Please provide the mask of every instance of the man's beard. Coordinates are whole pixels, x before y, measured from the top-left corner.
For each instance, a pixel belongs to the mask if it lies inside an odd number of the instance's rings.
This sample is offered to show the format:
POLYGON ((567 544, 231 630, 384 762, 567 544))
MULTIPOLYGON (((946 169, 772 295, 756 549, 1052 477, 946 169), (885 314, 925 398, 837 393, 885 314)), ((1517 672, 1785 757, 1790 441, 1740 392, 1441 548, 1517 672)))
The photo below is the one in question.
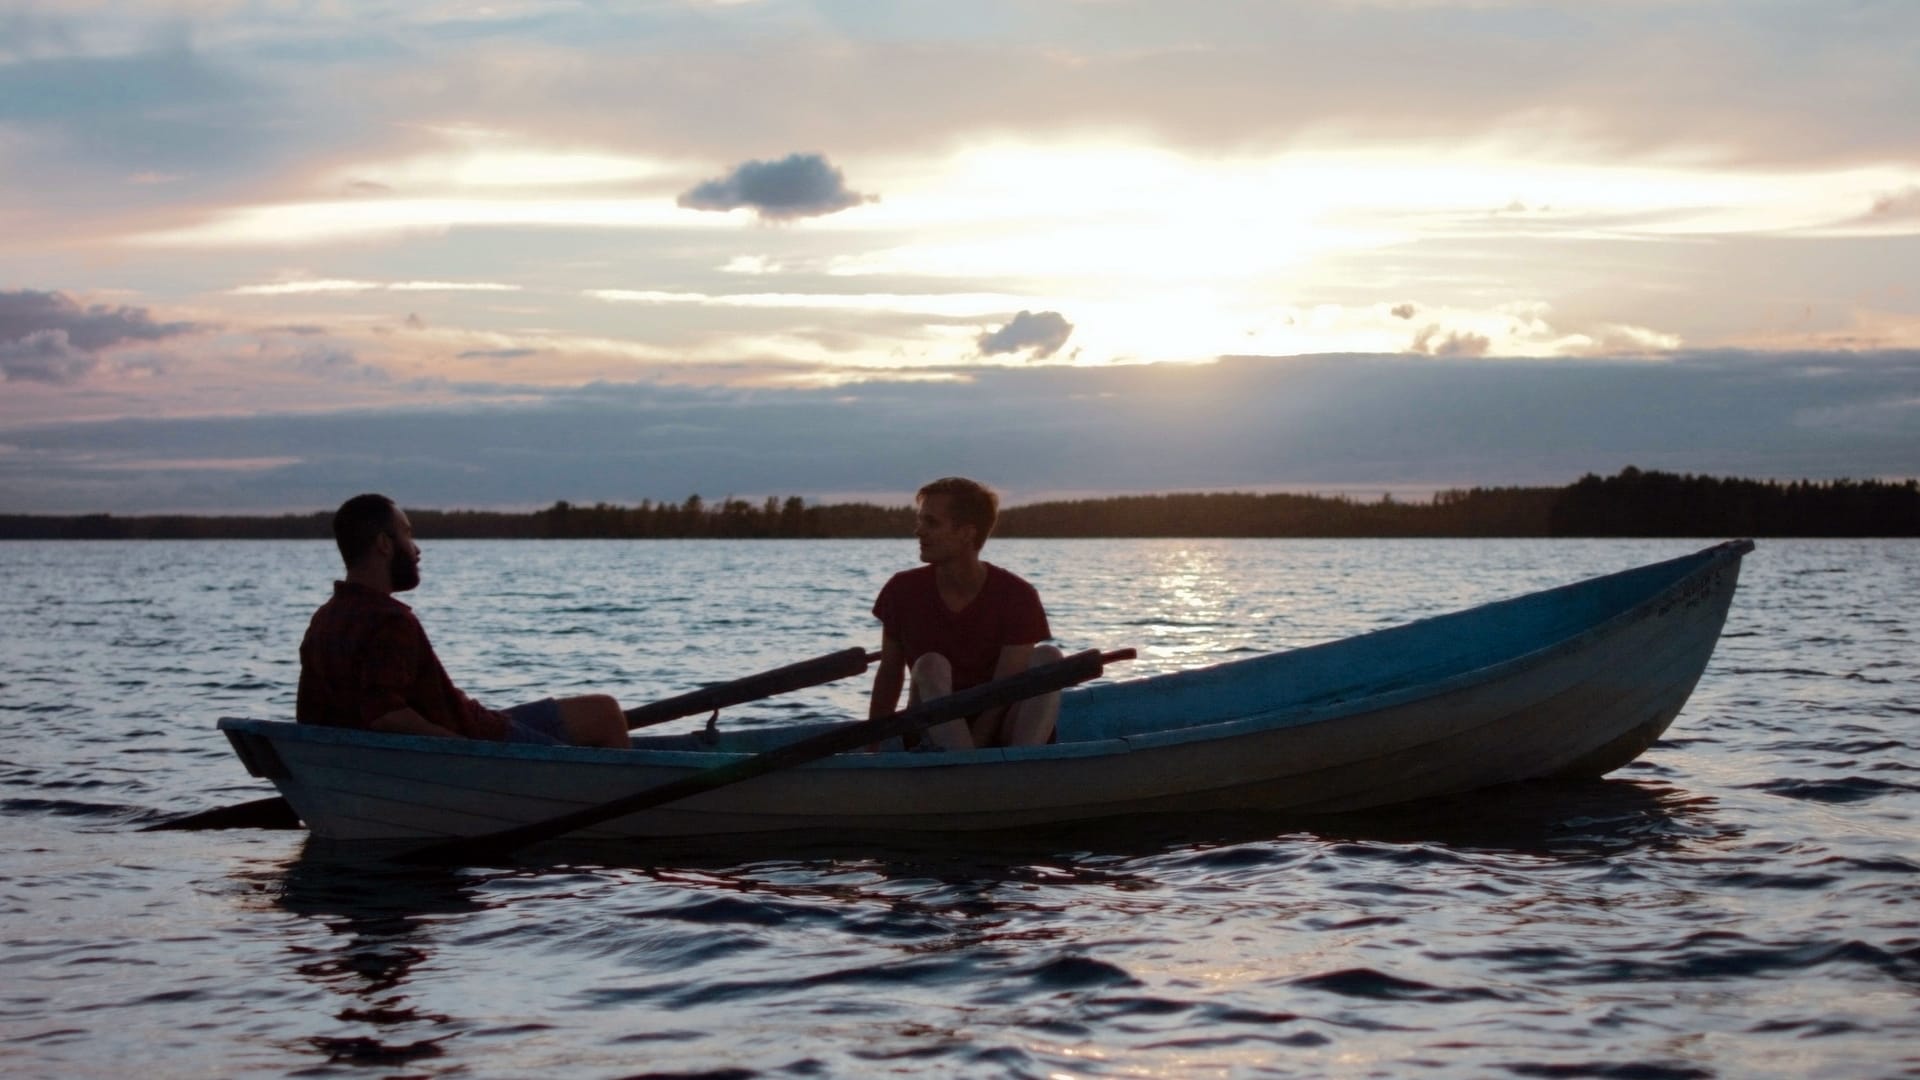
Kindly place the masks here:
POLYGON ((410 557, 407 553, 397 550, 391 556, 389 568, 392 587, 395 592, 409 591, 420 584, 420 575, 417 559, 410 557))

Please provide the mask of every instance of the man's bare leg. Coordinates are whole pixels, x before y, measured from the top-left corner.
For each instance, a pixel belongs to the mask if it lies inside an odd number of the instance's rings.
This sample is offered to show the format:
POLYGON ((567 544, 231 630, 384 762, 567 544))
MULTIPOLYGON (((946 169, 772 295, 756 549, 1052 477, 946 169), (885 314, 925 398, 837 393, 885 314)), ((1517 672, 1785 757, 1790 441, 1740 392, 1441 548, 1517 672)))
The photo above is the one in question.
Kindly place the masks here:
MULTIPOLYGON (((1000 731, 1005 736, 1002 744, 1008 746, 1046 745, 1053 737, 1060 708, 1060 692, 1056 690, 1014 703, 1001 720, 1000 731)), ((1056 645, 1042 644, 1033 648, 1028 670, 1063 660, 1065 654, 1056 645)))
MULTIPOLYGON (((923 703, 952 694, 952 675, 950 663, 943 655, 927 652, 912 664, 910 704, 923 703)), ((966 719, 958 719, 930 727, 923 735, 940 748, 947 750, 974 749, 974 742, 966 719)))
POLYGON ((631 745, 626 720, 616 698, 595 694, 557 699, 561 720, 569 742, 573 745, 625 749, 631 745))

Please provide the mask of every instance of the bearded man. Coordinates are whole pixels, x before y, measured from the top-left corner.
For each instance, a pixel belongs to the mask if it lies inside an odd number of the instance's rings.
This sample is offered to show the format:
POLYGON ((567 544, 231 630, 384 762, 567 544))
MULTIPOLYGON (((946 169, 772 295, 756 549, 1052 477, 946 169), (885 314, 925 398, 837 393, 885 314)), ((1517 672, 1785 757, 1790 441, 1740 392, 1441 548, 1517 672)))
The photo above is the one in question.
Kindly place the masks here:
POLYGON ((386 495, 365 494, 346 500, 332 521, 333 536, 346 568, 346 579, 335 582, 332 597, 315 612, 300 648, 301 669, 295 714, 298 722, 383 732, 551 745, 562 744, 623 748, 630 744, 625 719, 617 700, 607 695, 548 698, 503 710, 488 709, 458 689, 446 674, 413 610, 393 596, 419 585, 421 552, 408 516, 386 495))

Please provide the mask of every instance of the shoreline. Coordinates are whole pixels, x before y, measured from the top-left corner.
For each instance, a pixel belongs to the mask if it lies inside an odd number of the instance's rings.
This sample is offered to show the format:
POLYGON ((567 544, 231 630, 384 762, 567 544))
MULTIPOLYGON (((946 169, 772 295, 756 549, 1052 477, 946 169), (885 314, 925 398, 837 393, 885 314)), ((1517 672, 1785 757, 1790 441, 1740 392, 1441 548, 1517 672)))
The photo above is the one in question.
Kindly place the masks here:
MULTIPOLYGON (((1589 475, 1566 487, 1450 488, 1422 502, 1298 494, 1178 493, 1039 502, 1003 508, 995 535, 1004 538, 1388 538, 1763 537, 1892 538, 1920 536, 1920 481, 1760 481, 1645 472, 1631 467, 1610 478, 1589 475)), ((440 539, 834 539, 897 538, 912 534, 913 507, 850 503, 810 505, 797 496, 754 503, 732 498, 710 504, 695 494, 679 504, 644 500, 637 506, 558 502, 540 511, 512 512, 407 508, 420 534, 440 539)), ((329 539, 331 510, 277 515, 49 515, 0 513, 0 540, 329 539)))

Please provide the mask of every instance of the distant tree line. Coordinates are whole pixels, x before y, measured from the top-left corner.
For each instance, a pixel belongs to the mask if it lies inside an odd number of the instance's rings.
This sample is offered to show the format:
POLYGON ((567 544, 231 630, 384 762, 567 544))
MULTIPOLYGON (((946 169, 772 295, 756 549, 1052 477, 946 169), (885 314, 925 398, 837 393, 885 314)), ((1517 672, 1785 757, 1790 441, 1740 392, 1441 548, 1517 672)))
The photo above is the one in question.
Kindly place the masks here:
POLYGON ((1920 536, 1920 482, 1772 482, 1673 474, 1628 467, 1614 477, 1585 476, 1571 486, 1448 489, 1425 502, 1282 494, 1182 494, 1122 497, 1033 504, 1004 512, 998 535, 1048 537, 1132 536, 1317 537, 1581 537, 1920 536))
MULTIPOLYGON (((1571 486, 1450 489, 1423 501, 1364 501, 1342 496, 1226 493, 1131 496, 1038 503, 1004 509, 996 535, 1011 537, 1555 537, 1920 536, 1920 483, 1905 481, 1775 482, 1672 474, 1629 467, 1613 477, 1585 476, 1571 486)), ((797 496, 753 502, 732 497, 712 504, 693 494, 681 503, 644 501, 637 506, 556 504, 528 513, 407 508, 419 536, 444 539, 890 538, 912 533, 913 508, 854 503, 810 505, 797 496)), ((0 515, 0 539, 327 539, 332 512, 275 516, 0 515)))
MULTIPOLYGON (((883 507, 862 503, 809 505, 799 497, 769 497, 760 504, 733 498, 711 504, 695 493, 682 503, 644 501, 636 507, 601 503, 589 506, 561 501, 536 512, 515 512, 405 508, 418 536, 445 539, 707 539, 899 537, 911 533, 915 514, 911 507, 883 507)), ((0 515, 0 539, 331 539, 332 510, 275 516, 211 516, 165 515, 126 517, 103 514, 72 516, 0 515)))

